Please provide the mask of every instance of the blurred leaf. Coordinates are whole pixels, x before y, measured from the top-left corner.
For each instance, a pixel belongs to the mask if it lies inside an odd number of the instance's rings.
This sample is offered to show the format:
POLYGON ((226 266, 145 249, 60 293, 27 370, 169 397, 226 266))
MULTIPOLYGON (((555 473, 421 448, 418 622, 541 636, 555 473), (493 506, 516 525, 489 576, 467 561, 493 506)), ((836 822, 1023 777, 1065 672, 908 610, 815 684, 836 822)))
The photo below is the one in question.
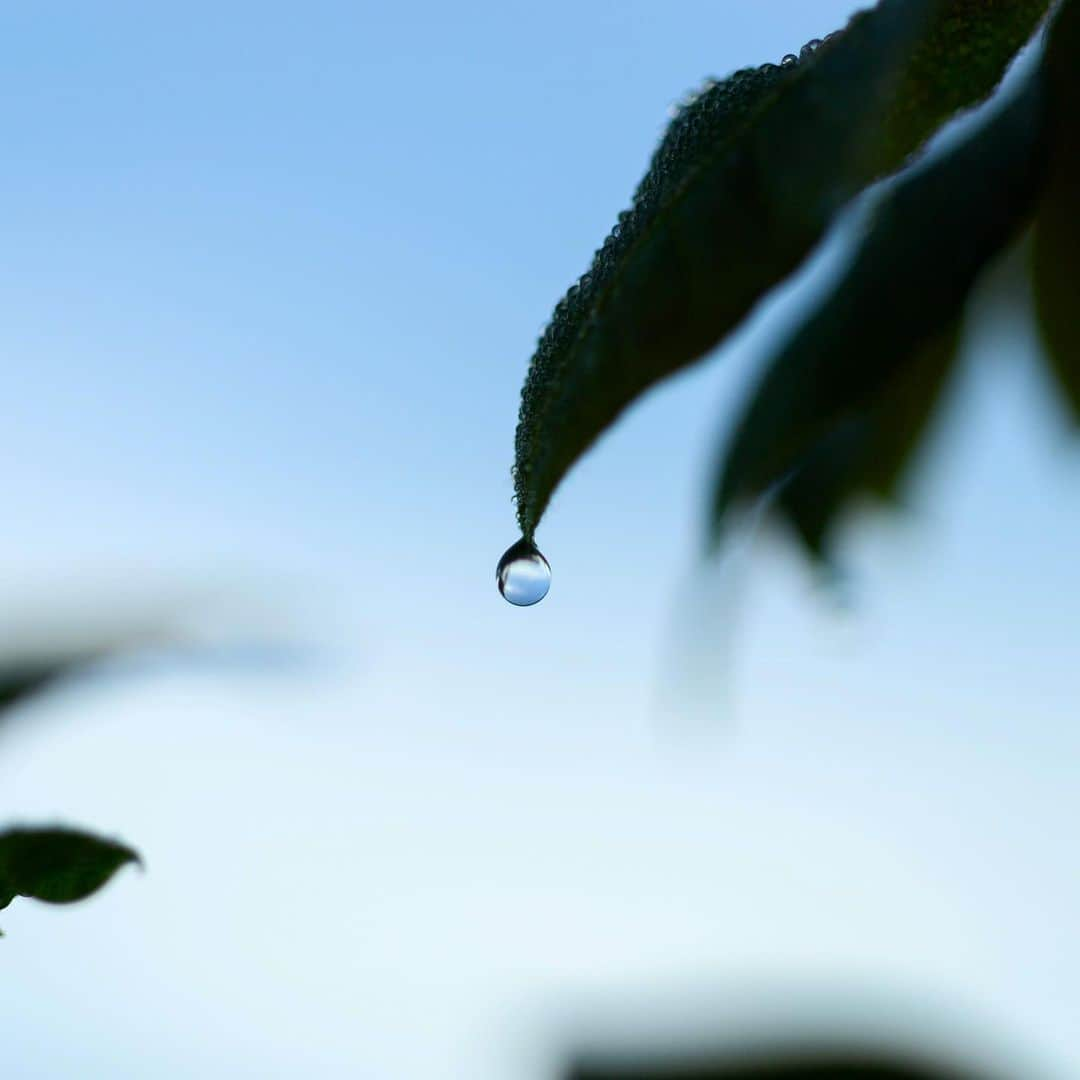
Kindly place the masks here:
POLYGON ((938 403, 957 356, 959 336, 954 326, 926 344, 898 371, 878 398, 864 413, 843 423, 817 446, 780 489, 776 510, 794 529, 808 551, 820 560, 826 559, 832 531, 843 511, 862 494, 875 496, 884 501, 893 501, 938 403))
POLYGON ((1080 116, 1080 10, 1075 3, 1063 7, 1057 21, 1046 61, 1051 89, 1054 126, 1054 157, 1051 177, 1036 220, 1032 258, 1032 273, 1036 313, 1047 358, 1077 421, 1080 422, 1080 128, 1076 119, 1080 116))
POLYGON ((29 698, 45 691, 62 681, 79 673, 109 655, 109 649, 88 650, 50 657, 26 658, 0 663, 0 712, 13 708, 29 698))
POLYGON ((878 205, 847 272, 768 365, 723 458, 713 500, 711 525, 714 544, 734 504, 755 498, 782 482, 774 510, 789 520, 810 550, 821 555, 834 519, 854 495, 864 492, 891 495, 924 430, 955 352, 957 327, 970 290, 984 266, 1009 243, 1026 221, 1037 198, 1045 167, 1047 130, 1043 71, 1036 69, 1016 94, 962 142, 899 179, 878 205))
POLYGON ((915 1055, 909 1058, 867 1051, 782 1051, 764 1052, 753 1055, 703 1057, 627 1064, 582 1063, 570 1070, 567 1080, 989 1080, 985 1076, 953 1065, 932 1063, 915 1055))
POLYGON ((12 828, 0 833, 0 909, 6 908, 17 895, 56 904, 71 903, 88 897, 106 884, 119 868, 129 863, 141 863, 135 851, 119 843, 67 828, 12 828))
POLYGON ((629 403, 655 382, 698 359, 736 326, 765 292, 792 272, 818 241, 837 211, 865 185, 897 168, 956 110, 985 98, 1045 12, 1047 0, 883 0, 874 9, 854 17, 845 30, 781 65, 741 71, 720 83, 711 82, 675 117, 627 211, 599 250, 591 268, 560 302, 535 354, 524 387, 516 439, 515 484, 519 525, 530 540, 554 489, 577 458, 629 403))
POLYGON ((309 661, 307 652, 285 637, 244 635, 231 628, 207 638, 206 632, 184 627, 180 619, 149 611, 139 617, 117 618, 104 622, 80 618, 14 621, 14 625, 4 626, 1 636, 16 642, 0 654, 0 728, 18 707, 109 662, 138 657, 146 661, 164 660, 171 666, 184 665, 198 669, 239 671, 246 669, 262 672, 297 670, 309 661))
POLYGON ((0 633, 5 645, 0 652, 0 724, 11 710, 104 662, 149 648, 164 646, 175 649, 179 641, 174 619, 155 607, 139 611, 117 610, 103 598, 90 608, 99 614, 88 614, 86 603, 70 603, 61 610, 25 612, 15 615, 8 609, 0 633))

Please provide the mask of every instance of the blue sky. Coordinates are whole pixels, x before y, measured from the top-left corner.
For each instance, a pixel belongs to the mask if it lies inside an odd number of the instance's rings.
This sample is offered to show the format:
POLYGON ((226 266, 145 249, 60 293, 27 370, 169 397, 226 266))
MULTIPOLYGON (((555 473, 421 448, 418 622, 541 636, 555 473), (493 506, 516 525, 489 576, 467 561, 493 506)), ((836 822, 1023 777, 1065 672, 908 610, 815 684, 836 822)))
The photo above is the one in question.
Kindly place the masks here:
POLYGON ((773 59, 844 23, 848 2, 624 3, 31 5, 1 13, 0 342, 7 360, 5 524, 0 557, 9 615, 31 605, 66 621, 163 599, 224 595, 251 620, 311 637, 321 657, 300 672, 270 677, 180 669, 66 690, 2 744, 0 818, 81 822, 130 839, 149 861, 88 904, 60 911, 19 903, 4 913, 3 1058, 14 1077, 319 1076, 542 1077, 563 1042, 626 1021, 700 1033, 768 1022, 741 990, 748 982, 865 984, 918 1001, 930 992, 1044 1058, 1046 1075, 1076 1075, 1080 949, 1069 930, 1080 892, 1070 861, 1075 817, 1078 458, 1063 417, 1035 369, 1025 326, 985 310, 969 340, 982 365, 965 373, 903 521, 857 520, 847 538, 855 610, 841 617, 787 546, 771 537, 705 571, 696 563, 706 469, 761 350, 814 280, 786 291, 709 363, 651 395, 605 438, 559 491, 538 536, 555 572, 550 596, 535 609, 511 610, 494 590, 494 562, 515 536, 509 471, 519 388, 541 324, 627 202, 675 99, 706 76, 773 59))

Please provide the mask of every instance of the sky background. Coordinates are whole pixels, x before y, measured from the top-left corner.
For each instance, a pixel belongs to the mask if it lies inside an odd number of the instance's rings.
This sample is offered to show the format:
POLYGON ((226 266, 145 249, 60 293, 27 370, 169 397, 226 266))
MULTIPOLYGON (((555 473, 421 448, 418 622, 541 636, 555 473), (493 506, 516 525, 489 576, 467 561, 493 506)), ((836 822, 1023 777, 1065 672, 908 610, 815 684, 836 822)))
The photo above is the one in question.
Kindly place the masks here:
POLYGON ((10 1077, 551 1077, 565 1048, 590 1039, 731 1037, 829 1012, 839 1024, 977 1027, 980 1053, 1000 1040, 1028 1055, 1024 1075, 1071 1076, 1080 1072, 1076 732, 1080 454, 1034 359, 1027 325, 985 302, 968 339, 981 364, 962 373, 903 520, 859 519, 846 534, 849 610, 819 592, 794 548, 769 535, 705 570, 698 561, 707 470, 757 361, 815 283, 813 272, 763 307, 722 352, 637 405, 559 489, 537 536, 554 569, 550 596, 535 609, 513 610, 494 589, 495 560, 516 537, 509 474, 520 383, 545 318, 627 203, 674 101, 705 76, 771 60, 844 23, 851 0, 573 3, 66 4, 44 2, 1 9, 0 344, 5 360, 5 528, 0 539, 3 634, 12 641, 27 611, 65 627, 176 606, 205 624, 303 640, 305 662, 276 672, 170 663, 103 675, 35 705, 0 738, 0 821, 70 821, 126 838, 148 861, 84 905, 59 910, 19 901, 2 915, 0 1062, 10 1077))

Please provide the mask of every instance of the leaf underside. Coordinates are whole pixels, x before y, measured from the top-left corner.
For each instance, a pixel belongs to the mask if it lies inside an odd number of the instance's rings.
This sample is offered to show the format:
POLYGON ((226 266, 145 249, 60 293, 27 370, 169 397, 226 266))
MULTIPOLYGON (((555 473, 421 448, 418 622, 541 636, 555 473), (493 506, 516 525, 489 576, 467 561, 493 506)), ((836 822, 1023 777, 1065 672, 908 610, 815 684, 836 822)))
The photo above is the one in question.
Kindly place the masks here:
POLYGON ((1032 253, 1032 283, 1036 316, 1049 367, 1076 420, 1080 424, 1080 129, 1077 125, 1080 107, 1080 9, 1074 2, 1061 9, 1047 53, 1046 67, 1053 90, 1055 153, 1050 177, 1036 220, 1032 253))
POLYGON ((599 434, 646 388, 700 358, 739 324, 757 301, 803 261, 840 209, 867 184, 896 170, 958 109, 975 104, 992 91, 1012 56, 1026 41, 1047 9, 1046 0, 886 0, 852 19, 847 28, 778 65, 740 71, 720 83, 710 81, 675 117, 633 199, 585 274, 560 303, 536 350, 524 387, 515 448, 515 495, 522 534, 530 540, 557 483, 599 434))
POLYGON ((901 178, 881 200, 847 271, 767 366, 723 458, 713 498, 711 539, 716 543, 734 505, 756 499, 779 484, 771 510, 790 523, 810 551, 821 556, 840 511, 859 494, 892 497, 930 419, 957 351, 957 330, 965 303, 980 272, 1025 226, 1036 203, 1045 172, 1049 134, 1044 73, 1037 68, 1011 100, 958 145, 901 178))
MULTIPOLYGON (((839 424, 809 452, 777 494, 775 513, 790 526, 807 551, 819 561, 828 561, 830 540, 841 513, 862 495, 893 503, 921 440, 930 423, 956 361, 960 333, 953 325, 920 347, 887 383, 878 399, 839 424)), ((713 543, 718 539, 720 522, 716 522, 713 543)))

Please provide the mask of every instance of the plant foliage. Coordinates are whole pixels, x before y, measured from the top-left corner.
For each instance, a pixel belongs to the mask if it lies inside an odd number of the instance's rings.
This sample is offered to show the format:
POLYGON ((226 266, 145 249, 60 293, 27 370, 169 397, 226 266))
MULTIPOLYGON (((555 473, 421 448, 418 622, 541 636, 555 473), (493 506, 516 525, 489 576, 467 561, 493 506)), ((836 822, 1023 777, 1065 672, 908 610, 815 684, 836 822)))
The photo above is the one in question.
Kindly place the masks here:
POLYGON ((989 1078, 952 1064, 859 1049, 826 1051, 812 1049, 803 1052, 782 1050, 731 1057, 719 1054, 698 1057, 627 1063, 581 1062, 568 1073, 568 1080, 981 1080, 989 1078))
POLYGON ((1080 422, 1080 321, 1077 304, 1080 299, 1080 128, 1076 125, 1080 112, 1080 14, 1074 1, 1062 8, 1045 61, 1052 108, 1050 117, 1053 133, 1053 158, 1046 188, 1035 221, 1032 270, 1036 313, 1049 364, 1076 419, 1080 422))
POLYGON ((12 828, 0 833, 0 909, 6 908, 17 895, 55 904, 71 903, 88 897, 104 886, 123 865, 141 862, 136 851, 120 843, 68 828, 49 827, 45 828, 12 828))
MULTIPOLYGON (((1047 0, 883 0, 837 32, 774 65, 740 71, 720 82, 710 80, 675 116, 633 200, 583 276, 560 302, 533 358, 523 391, 515 449, 515 495, 521 533, 530 540, 556 486, 582 453, 645 389, 697 360, 735 329, 759 300, 801 264, 845 205, 872 182, 908 169, 878 208, 851 271, 774 360, 737 433, 716 490, 714 524, 736 500, 806 468, 778 504, 813 550, 820 550, 837 510, 855 491, 892 491, 946 379, 965 300, 981 268, 1022 228, 1039 199, 1047 225, 1035 261, 1052 285, 1040 291, 1044 330, 1056 344, 1062 378, 1080 402, 1075 324, 1063 325, 1068 298, 1053 291, 1080 245, 1060 243, 1055 214, 1073 222, 1079 154, 1053 148, 1058 117, 1070 115, 1061 97, 1077 66, 1058 59, 1056 81, 1047 61, 977 134, 926 165, 911 158, 950 117, 985 100, 1048 11, 1047 0), (1043 195, 1047 158, 1054 159, 1058 198, 1043 195)), ((1054 35, 1062 40, 1069 29, 1061 17, 1054 35)), ((1060 43, 1056 56, 1078 56, 1060 43)))
POLYGON ((821 554, 838 510, 860 491, 891 497, 930 416, 956 352, 958 321, 980 270, 1012 241, 1030 218, 1045 171, 1047 133, 1043 71, 1036 68, 1019 92, 987 122, 954 148, 906 174, 879 204, 848 271, 769 363, 724 456, 711 510, 715 539, 735 502, 758 497, 783 480, 774 507, 790 521, 811 551, 821 554))
MULTIPOLYGON (((58 826, 42 827, 12 827, 0 832, 0 911, 19 896, 57 904, 72 903, 88 897, 104 886, 121 867, 129 863, 142 863, 139 855, 126 845, 79 830, 58 826)), ((0 663, 0 721, 10 711, 47 691, 59 683, 80 673, 94 663, 118 651, 120 645, 115 641, 95 643, 88 641, 79 646, 46 654, 26 654, 0 663)))

